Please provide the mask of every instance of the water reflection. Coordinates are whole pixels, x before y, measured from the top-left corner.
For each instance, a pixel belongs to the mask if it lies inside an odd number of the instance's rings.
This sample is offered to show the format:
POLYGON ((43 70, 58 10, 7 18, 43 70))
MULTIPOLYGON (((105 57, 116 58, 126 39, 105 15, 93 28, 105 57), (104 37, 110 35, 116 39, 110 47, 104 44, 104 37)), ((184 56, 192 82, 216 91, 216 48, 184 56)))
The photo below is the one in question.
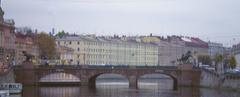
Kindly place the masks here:
POLYGON ((77 77, 71 74, 63 73, 52 73, 54 74, 50 74, 45 76, 40 79, 40 82, 80 82, 80 79, 77 77))
POLYGON ((41 87, 40 90, 40 97, 77 97, 81 94, 79 94, 80 92, 80 88, 78 87, 60 87, 62 88, 56 87, 41 87), (58 92, 55 92, 56 91, 58 92))
MULTIPOLYGON (((179 88, 178 91, 174 91, 167 89, 162 89, 163 84, 158 83, 164 81, 160 81, 154 84, 159 84, 158 87, 156 86, 153 87, 152 84, 149 84, 149 82, 152 82, 157 79, 145 79, 142 82, 143 85, 145 81, 146 82, 147 82, 145 85, 141 86, 141 88, 137 89, 129 89, 128 86, 128 82, 123 80, 122 81, 121 83, 119 79, 117 84, 113 84, 115 83, 109 79, 102 79, 97 81, 97 85, 96 88, 90 88, 85 86, 67 87, 34 87, 24 86, 23 95, 20 97, 239 97, 240 93, 237 92, 221 91, 209 89, 189 88, 179 88)), ((21 96, 10 96, 13 97, 19 97, 21 96)))

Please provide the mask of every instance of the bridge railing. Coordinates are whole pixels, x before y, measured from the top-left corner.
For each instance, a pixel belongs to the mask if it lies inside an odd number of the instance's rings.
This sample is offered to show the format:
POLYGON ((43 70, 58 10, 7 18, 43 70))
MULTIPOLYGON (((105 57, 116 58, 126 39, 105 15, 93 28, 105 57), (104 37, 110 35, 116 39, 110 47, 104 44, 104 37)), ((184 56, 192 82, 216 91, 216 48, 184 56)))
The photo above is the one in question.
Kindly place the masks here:
POLYGON ((47 67, 54 68, 84 68, 95 69, 95 68, 102 69, 100 68, 105 69, 126 69, 124 68, 129 69, 129 68, 132 69, 177 69, 177 66, 136 66, 120 65, 39 65, 36 67, 40 67, 45 68, 43 67, 49 68, 47 67))
MULTIPOLYGON (((75 69, 73 68, 78 69, 80 68, 97 69, 95 68, 100 69, 177 69, 177 66, 137 66, 121 65, 35 65, 36 68, 71 68, 75 69)), ((17 65, 19 66, 15 66, 15 68, 20 68, 23 66, 21 65, 17 65)))

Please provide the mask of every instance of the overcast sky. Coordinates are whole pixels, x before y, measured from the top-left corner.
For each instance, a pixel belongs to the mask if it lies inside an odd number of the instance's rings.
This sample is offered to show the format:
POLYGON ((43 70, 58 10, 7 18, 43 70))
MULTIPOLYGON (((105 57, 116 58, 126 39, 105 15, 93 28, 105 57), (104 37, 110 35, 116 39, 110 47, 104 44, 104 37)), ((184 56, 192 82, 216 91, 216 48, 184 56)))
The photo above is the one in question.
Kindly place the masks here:
POLYGON ((2 6, 5 13, 5 18, 9 18, 14 19, 17 27, 27 26, 48 32, 54 27, 57 31, 62 30, 68 31, 72 33, 76 32, 80 34, 113 35, 113 34, 124 35, 148 35, 151 33, 154 35, 179 35, 199 37, 206 41, 210 40, 216 42, 220 42, 227 46, 240 42, 240 0, 2 0, 2 6))

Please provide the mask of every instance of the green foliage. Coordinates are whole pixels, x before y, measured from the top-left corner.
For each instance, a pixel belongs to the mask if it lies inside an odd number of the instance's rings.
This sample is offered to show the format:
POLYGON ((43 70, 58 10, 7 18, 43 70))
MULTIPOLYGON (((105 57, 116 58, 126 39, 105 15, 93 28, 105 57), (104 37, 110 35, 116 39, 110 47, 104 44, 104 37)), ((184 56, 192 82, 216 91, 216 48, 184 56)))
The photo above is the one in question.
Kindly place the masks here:
POLYGON ((55 56, 56 52, 56 48, 55 48, 56 46, 55 39, 47 34, 43 33, 41 33, 37 35, 37 43, 39 47, 40 55, 41 58, 45 58, 44 57, 48 59, 53 59, 55 56))
POLYGON ((65 30, 63 30, 59 32, 54 36, 62 38, 63 37, 69 35, 69 33, 64 31, 65 30))
POLYGON ((223 61, 223 55, 219 54, 218 53, 215 57, 214 61, 215 61, 217 65, 218 63, 223 61))
POLYGON ((236 68, 237 62, 234 56, 233 55, 230 59, 229 63, 229 67, 232 69, 236 68))
POLYGON ((210 65, 212 60, 211 59, 209 55, 199 55, 198 57, 198 61, 204 64, 206 64, 210 65))

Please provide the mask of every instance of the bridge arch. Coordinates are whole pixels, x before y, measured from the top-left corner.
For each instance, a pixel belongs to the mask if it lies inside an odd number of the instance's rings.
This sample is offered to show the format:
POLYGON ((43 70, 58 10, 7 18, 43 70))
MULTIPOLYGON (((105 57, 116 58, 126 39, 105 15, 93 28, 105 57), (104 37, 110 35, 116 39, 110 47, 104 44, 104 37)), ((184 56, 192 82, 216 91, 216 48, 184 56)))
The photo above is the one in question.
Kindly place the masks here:
POLYGON ((123 74, 110 72, 105 72, 103 73, 99 73, 89 77, 88 82, 89 80, 89 85, 93 87, 96 87, 96 82, 97 78, 103 75, 113 74, 114 75, 120 76, 128 81, 129 84, 129 80, 127 76, 123 74))
POLYGON ((175 75, 161 72, 154 72, 152 73, 147 73, 139 75, 137 79, 138 80, 142 77, 146 75, 159 74, 164 75, 171 78, 173 82, 172 86, 173 85, 172 89, 175 90, 177 90, 178 86, 178 81, 175 75))
POLYGON ((79 77, 71 73, 61 72, 56 72, 52 73, 46 74, 40 77, 38 81, 38 82, 42 83, 47 82, 54 83, 54 82, 58 83, 71 82, 79 82, 80 84, 80 80, 81 81, 79 77))

